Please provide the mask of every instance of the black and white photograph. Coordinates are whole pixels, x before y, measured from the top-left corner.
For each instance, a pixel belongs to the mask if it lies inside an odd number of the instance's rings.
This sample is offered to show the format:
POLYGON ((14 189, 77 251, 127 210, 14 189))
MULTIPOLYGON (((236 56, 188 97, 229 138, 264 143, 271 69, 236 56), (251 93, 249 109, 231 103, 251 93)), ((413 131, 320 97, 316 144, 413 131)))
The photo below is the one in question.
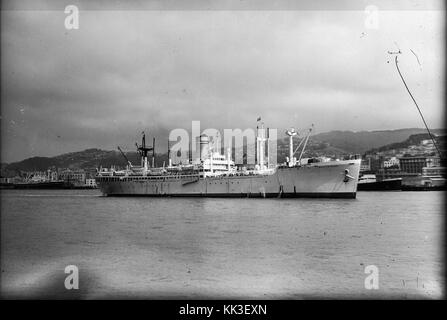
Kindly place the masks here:
POLYGON ((1 0, 1 175, 0 180, 1 264, 0 296, 2 300, 168 300, 185 301, 170 312, 180 319, 200 319, 242 315, 273 316, 268 300, 441 300, 445 298, 445 209, 446 176, 445 73, 445 3, 441 1, 201 1, 169 1, 1 0), (234 301, 230 303, 203 304, 209 300, 234 301))

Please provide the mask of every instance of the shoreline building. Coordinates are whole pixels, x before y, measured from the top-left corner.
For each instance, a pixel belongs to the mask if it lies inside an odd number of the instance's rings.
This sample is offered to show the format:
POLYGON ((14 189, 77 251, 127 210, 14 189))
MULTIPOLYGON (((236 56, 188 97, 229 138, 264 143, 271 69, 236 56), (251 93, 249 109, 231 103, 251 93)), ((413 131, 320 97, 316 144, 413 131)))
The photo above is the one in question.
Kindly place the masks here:
POLYGON ((403 157, 399 158, 399 162, 400 168, 402 171, 407 173, 422 174, 422 168, 426 167, 427 165, 427 157, 425 156, 415 156, 413 157, 403 157))
POLYGON ((71 184, 75 186, 85 186, 86 182, 86 174, 84 170, 76 170, 66 169, 59 172, 59 179, 64 181, 69 184, 71 184))

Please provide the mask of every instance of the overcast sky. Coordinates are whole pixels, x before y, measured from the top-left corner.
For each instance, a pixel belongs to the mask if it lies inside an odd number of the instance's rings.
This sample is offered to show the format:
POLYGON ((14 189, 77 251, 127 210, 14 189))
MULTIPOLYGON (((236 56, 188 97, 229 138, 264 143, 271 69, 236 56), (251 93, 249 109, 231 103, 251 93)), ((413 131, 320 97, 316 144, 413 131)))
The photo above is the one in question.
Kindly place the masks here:
POLYGON ((246 128, 256 126, 256 117, 261 116, 265 123, 282 131, 287 127, 305 128, 314 123, 316 132, 335 130, 374 130, 424 126, 396 71, 393 59, 387 52, 401 50, 399 65, 430 126, 434 128, 443 127, 444 12, 415 10, 396 11, 378 10, 378 29, 365 28, 366 13, 362 10, 245 11, 137 10, 84 10, 80 4, 79 30, 66 30, 64 26, 65 14, 63 10, 20 10, 1 11, 1 122, 2 162, 10 162, 33 156, 50 156, 88 148, 115 149, 118 144, 130 151, 142 130, 156 136, 165 149, 168 131, 175 128, 190 128, 192 120, 200 120, 203 128, 246 128))

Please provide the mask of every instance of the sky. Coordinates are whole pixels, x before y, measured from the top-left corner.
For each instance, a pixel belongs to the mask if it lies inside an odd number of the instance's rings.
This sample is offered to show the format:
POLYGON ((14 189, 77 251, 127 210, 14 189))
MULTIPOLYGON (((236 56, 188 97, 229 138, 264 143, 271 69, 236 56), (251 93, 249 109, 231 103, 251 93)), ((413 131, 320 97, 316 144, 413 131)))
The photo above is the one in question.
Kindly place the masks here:
POLYGON ((365 10, 366 6, 312 10, 265 8, 248 7, 243 10, 176 10, 175 5, 163 10, 147 10, 136 3, 121 10, 99 4, 89 8, 85 2, 76 2, 79 9, 79 29, 66 30, 64 7, 38 3, 29 8, 8 3, 1 13, 1 162, 12 162, 35 156, 50 156, 91 148, 132 150, 142 131, 157 138, 157 150, 164 151, 169 131, 176 128, 190 129, 192 120, 200 120, 203 128, 254 128, 258 116, 270 127, 282 132, 291 127, 306 128, 314 124, 316 133, 334 130, 384 130, 423 126, 422 121, 396 70, 393 56, 387 52, 400 50, 399 66, 430 127, 444 128, 443 106, 444 68, 444 10, 384 10, 378 5, 374 20, 365 10))

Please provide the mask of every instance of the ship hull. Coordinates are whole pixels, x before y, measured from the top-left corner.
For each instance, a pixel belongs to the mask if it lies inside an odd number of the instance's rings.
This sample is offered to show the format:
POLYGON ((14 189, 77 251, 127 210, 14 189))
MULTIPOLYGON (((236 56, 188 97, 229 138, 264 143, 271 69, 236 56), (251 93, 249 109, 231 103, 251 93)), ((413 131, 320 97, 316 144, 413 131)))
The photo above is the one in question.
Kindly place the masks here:
POLYGON ((64 189, 66 184, 62 181, 53 181, 51 182, 47 182, 27 183, 21 183, 13 184, 13 188, 16 189, 64 189))
POLYGON ((121 197, 200 197, 223 198, 341 198, 356 199, 356 192, 336 192, 338 193, 329 192, 325 193, 321 192, 309 193, 286 193, 278 194, 280 193, 250 194, 222 193, 204 194, 186 194, 188 193, 180 194, 117 194, 105 194, 106 196, 121 197))
POLYGON ((402 188, 402 179, 390 179, 388 180, 379 181, 375 182, 359 183, 358 186, 358 191, 400 191, 402 188))
POLYGON ((104 195, 109 196, 152 196, 203 197, 275 198, 356 198, 357 184, 360 166, 360 159, 334 162, 320 163, 296 167, 277 168, 273 174, 241 175, 210 177, 205 178, 191 175, 182 177, 176 176, 148 177, 96 177, 96 183, 104 195), (345 177, 347 171, 349 178, 345 177))

